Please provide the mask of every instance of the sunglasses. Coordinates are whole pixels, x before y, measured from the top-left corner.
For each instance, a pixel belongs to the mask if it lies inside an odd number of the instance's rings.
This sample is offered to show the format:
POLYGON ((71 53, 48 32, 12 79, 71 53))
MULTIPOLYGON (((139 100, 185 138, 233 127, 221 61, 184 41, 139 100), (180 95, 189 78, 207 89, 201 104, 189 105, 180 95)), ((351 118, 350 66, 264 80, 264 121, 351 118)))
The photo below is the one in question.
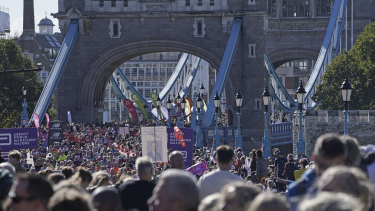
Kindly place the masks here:
POLYGON ((9 195, 9 197, 13 202, 13 203, 17 204, 21 202, 22 201, 32 201, 36 199, 35 197, 22 197, 18 196, 14 193, 9 193, 8 197, 9 195))

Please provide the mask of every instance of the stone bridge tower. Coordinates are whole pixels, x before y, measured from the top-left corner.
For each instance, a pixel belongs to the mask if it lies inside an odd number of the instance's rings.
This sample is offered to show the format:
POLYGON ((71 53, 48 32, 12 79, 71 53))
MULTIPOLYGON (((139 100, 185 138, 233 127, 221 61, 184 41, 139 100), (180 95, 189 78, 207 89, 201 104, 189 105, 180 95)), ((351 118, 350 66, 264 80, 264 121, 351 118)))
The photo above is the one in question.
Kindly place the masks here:
POLYGON ((263 108, 261 98, 265 83, 264 79, 265 73, 264 67, 265 35, 264 26, 266 14, 266 1, 262 0, 99 0, 59 0, 59 11, 53 16, 59 19, 60 30, 65 34, 71 19, 79 19, 79 34, 58 87, 57 96, 59 119, 65 119, 68 109, 72 114, 74 122, 100 122, 94 118, 103 99, 105 86, 114 70, 122 63, 134 57, 149 53, 168 51, 186 52, 202 58, 210 63, 215 69, 219 69, 229 36, 232 23, 235 17, 242 17, 243 21, 241 33, 234 60, 225 86, 228 108, 236 112, 234 99, 236 90, 240 89, 244 97, 242 112, 242 131, 245 148, 250 144, 259 147, 263 133, 263 108))

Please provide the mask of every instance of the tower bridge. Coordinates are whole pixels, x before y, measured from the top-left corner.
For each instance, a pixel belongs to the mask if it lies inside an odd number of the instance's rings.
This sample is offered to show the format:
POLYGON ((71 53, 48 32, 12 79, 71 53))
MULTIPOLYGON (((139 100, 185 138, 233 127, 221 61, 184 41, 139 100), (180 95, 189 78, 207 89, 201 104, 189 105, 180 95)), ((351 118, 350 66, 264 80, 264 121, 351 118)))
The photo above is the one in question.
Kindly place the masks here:
MULTIPOLYGON (((64 63, 56 92, 59 118, 64 119, 68 109, 73 114, 76 122, 95 122, 100 104, 103 100, 105 86, 115 69, 127 60, 144 54, 156 52, 185 52, 204 59, 214 68, 218 70, 218 81, 222 81, 222 85, 216 83, 213 91, 221 93, 224 89, 228 99, 234 99, 235 91, 239 88, 245 99, 242 108, 243 117, 241 124, 241 130, 246 144, 251 144, 245 140, 260 140, 263 135, 263 111, 261 100, 261 94, 265 85, 264 52, 268 50, 273 65, 277 67, 289 61, 300 59, 316 59, 319 53, 329 20, 329 14, 324 13, 321 6, 317 9, 314 5, 322 5, 322 1, 333 4, 333 0, 310 0, 308 5, 295 11, 283 11, 281 2, 287 3, 292 9, 294 0, 245 0, 106 0, 59 0, 59 11, 53 15, 59 19, 60 31, 69 36, 73 20, 78 26, 78 37, 68 47, 71 53, 64 63), (240 28, 237 32, 231 27, 239 24, 240 28)), ((361 9, 353 13, 357 16, 354 34, 355 38, 365 25, 374 19, 374 1, 366 0, 369 4, 357 3, 361 9)), ((227 107, 231 112, 236 110, 234 100, 227 100, 227 107)))

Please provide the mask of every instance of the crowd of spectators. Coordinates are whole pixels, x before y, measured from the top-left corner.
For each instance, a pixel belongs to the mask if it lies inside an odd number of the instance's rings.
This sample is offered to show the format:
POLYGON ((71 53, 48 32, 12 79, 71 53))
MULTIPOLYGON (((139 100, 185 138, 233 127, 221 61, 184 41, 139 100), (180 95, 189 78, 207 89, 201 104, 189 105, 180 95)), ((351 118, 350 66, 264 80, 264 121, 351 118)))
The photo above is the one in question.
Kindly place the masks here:
POLYGON ((296 157, 277 148, 272 149, 272 157, 264 157, 261 149, 254 149, 247 154, 242 148, 234 149, 229 146, 223 145, 214 150, 208 147, 194 149, 193 164, 205 164, 204 173, 195 175, 184 169, 184 158, 182 153, 178 151, 169 152, 169 162, 153 162, 151 158, 142 155, 140 127, 152 124, 144 122, 136 125, 130 125, 128 134, 119 133, 120 124, 95 125, 87 124, 75 124, 65 127, 63 142, 49 144, 46 139, 47 129, 41 127, 39 137, 39 148, 30 150, 11 151, 6 162, 0 155, 0 210, 51 210, 55 211, 84 210, 174 210, 178 211, 189 210, 236 210, 264 211, 285 210, 316 211, 320 210, 365 211, 374 210, 374 185, 370 178, 374 177, 368 169, 375 157, 370 149, 363 148, 361 154, 359 144, 353 137, 328 134, 321 136, 316 142, 313 155, 310 159, 302 153, 296 157))

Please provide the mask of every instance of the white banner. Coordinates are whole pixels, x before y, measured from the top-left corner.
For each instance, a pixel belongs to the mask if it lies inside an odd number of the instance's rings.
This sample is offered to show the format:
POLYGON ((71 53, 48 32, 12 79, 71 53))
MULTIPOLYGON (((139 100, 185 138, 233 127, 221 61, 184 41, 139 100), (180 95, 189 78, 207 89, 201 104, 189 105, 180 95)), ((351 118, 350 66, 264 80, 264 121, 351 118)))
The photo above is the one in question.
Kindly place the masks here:
POLYGON ((167 149, 167 128, 164 126, 161 126, 157 127, 141 127, 142 152, 142 156, 147 156, 153 160, 155 162, 167 162, 168 160, 167 149))

